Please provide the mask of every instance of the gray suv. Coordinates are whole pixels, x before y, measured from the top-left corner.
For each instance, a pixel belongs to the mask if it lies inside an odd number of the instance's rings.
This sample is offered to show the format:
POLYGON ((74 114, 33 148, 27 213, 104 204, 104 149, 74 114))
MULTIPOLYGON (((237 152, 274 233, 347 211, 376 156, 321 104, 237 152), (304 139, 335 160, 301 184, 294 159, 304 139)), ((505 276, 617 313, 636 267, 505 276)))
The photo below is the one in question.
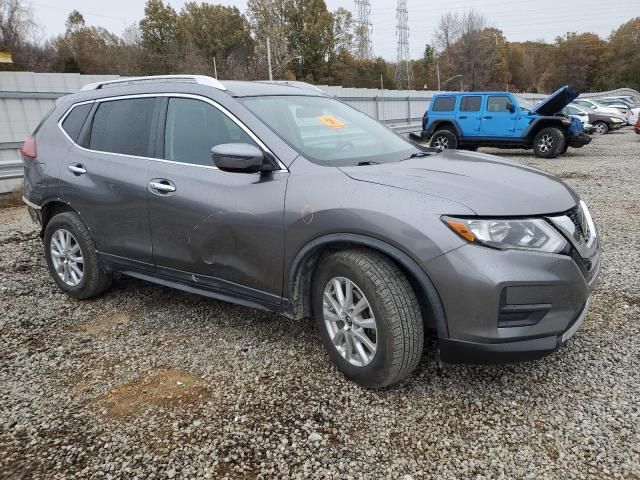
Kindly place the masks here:
POLYGON ((368 388, 386 387, 408 377, 420 360, 427 333, 435 334, 442 362, 484 363, 534 359, 555 350, 576 332, 584 318, 600 266, 599 236, 586 206, 579 196, 561 181, 536 169, 485 154, 459 151, 432 152, 402 138, 365 115, 306 84, 224 81, 196 75, 126 79, 89 85, 78 93, 61 98, 22 148, 25 166, 24 199, 34 220, 40 225, 47 265, 56 284, 72 298, 85 299, 107 290, 116 272, 209 297, 282 313, 292 319, 313 316, 330 357, 347 377, 368 388))

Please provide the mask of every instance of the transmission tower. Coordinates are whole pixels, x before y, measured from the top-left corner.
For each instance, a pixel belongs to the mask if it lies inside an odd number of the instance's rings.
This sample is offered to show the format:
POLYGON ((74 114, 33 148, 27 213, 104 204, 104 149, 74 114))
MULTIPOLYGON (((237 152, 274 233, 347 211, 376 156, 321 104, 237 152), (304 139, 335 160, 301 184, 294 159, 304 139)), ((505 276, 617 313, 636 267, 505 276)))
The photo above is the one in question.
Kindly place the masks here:
POLYGON ((361 60, 369 60, 373 58, 373 53, 371 37, 372 29, 372 25, 369 19, 371 8, 369 0, 355 0, 355 4, 357 17, 356 22, 356 57, 361 60))
POLYGON ((397 24, 396 28, 397 42, 397 55, 395 79, 397 88, 410 88, 409 53, 409 32, 408 19, 407 0, 398 0, 396 12, 397 24))

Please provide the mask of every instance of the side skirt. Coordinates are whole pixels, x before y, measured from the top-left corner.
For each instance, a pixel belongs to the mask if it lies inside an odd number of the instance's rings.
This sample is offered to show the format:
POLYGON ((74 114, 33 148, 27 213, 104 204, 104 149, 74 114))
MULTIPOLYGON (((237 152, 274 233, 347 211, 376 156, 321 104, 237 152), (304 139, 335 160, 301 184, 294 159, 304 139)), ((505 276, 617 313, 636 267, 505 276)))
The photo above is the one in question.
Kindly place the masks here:
POLYGON ((282 313, 284 308, 288 302, 281 297, 239 285, 212 277, 192 274, 191 273, 168 269, 163 269, 159 272, 151 265, 103 253, 99 253, 102 262, 109 271, 122 273, 129 276, 183 291, 252 308, 282 313), (197 282, 186 280, 193 277, 197 282))

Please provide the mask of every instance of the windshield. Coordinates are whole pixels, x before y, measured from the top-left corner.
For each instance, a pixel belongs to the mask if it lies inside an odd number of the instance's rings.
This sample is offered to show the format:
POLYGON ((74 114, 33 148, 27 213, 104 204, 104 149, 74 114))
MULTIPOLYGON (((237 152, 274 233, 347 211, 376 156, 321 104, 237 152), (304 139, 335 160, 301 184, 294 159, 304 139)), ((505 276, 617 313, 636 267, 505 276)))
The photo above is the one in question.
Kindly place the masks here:
POLYGON ((297 96, 267 96, 265 97, 248 97, 241 99, 242 103, 294 149, 312 161, 326 166, 344 166, 370 163, 387 163, 405 159, 419 150, 413 145, 366 115, 338 101, 325 97, 297 96))
POLYGON ((515 96, 521 109, 529 111, 533 111, 533 106, 529 101, 522 97, 518 95, 515 96))

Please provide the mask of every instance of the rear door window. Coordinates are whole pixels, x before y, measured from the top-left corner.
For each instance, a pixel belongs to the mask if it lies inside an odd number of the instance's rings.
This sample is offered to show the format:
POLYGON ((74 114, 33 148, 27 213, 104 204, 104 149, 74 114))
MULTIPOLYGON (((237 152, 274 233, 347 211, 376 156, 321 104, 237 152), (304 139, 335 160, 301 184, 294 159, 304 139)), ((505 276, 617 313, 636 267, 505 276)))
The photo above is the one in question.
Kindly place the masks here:
POLYGON ((129 99, 105 101, 99 104, 93 119, 89 148, 97 151, 139 156, 149 156, 149 144, 152 121, 154 114, 155 98, 133 98, 129 99))
POLYGON ((480 111, 482 100, 482 96, 463 96, 461 102, 460 111, 465 112, 475 112, 480 111))
POLYGON ((437 97, 434 101, 433 107, 432 111, 437 112, 452 112, 455 107, 455 102, 456 98, 452 96, 445 96, 443 97, 437 97))
POLYGON ((78 137, 86 119, 93 105, 92 103, 85 104, 76 106, 71 110, 62 123, 62 127, 69 137, 75 142, 77 142, 78 137))

